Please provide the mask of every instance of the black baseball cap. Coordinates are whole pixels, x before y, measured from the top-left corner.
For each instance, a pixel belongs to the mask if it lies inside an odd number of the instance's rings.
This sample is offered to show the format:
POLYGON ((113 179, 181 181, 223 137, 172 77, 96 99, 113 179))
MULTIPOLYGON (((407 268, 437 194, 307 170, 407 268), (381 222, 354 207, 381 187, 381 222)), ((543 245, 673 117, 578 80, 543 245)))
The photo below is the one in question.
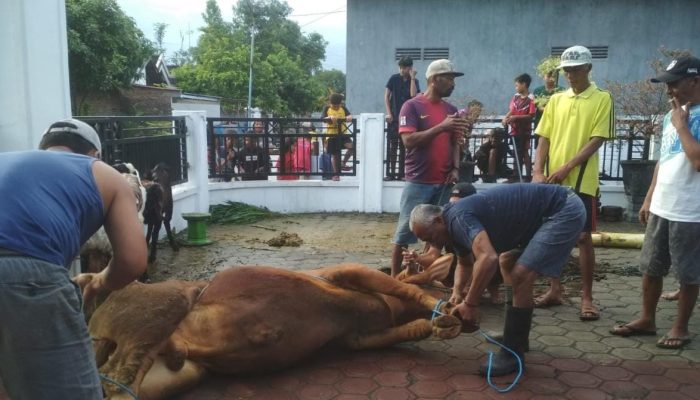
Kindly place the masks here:
POLYGON ((663 72, 656 77, 649 80, 654 83, 671 83, 686 77, 699 76, 700 74, 700 59, 690 56, 683 56, 671 61, 664 72, 663 72))
POLYGON ((476 193, 476 189, 471 183, 465 182, 461 182, 454 185, 451 192, 451 197, 455 197, 464 198, 472 195, 476 193))

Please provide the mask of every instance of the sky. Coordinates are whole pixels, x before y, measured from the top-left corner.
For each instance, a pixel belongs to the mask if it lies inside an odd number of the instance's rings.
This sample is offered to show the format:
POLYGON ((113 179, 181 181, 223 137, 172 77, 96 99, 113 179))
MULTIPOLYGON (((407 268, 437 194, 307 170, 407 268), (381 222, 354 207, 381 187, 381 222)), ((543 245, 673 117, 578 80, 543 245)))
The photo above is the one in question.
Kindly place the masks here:
MULTIPOLYGON (((180 49, 182 44, 185 49, 191 46, 195 46, 200 33, 199 28, 204 25, 202 17, 206 4, 206 0, 116 0, 125 14, 133 18, 139 28, 149 40, 154 40, 154 24, 159 23, 168 23, 164 40, 167 56, 180 49)), ((345 48, 346 40, 346 0, 286 0, 293 10, 290 18, 298 23, 304 33, 316 32, 322 35, 328 43, 326 50, 326 59, 323 64, 324 69, 338 69, 345 72, 346 56, 345 48)), ((238 0, 217 0, 225 21, 231 21, 232 15, 232 7, 238 0)))

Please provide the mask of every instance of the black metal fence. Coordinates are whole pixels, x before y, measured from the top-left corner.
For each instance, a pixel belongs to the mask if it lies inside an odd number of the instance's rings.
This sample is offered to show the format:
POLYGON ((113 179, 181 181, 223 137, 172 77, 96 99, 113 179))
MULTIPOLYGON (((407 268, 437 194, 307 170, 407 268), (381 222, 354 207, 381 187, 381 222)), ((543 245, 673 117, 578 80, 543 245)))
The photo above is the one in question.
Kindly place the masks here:
POLYGON ((109 164, 113 164, 117 162, 128 162, 133 164, 142 175, 159 163, 164 162, 171 168, 172 184, 182 183, 188 180, 187 172, 186 129, 185 117, 158 117, 75 117, 94 127, 99 134, 102 144, 102 160, 109 164))
MULTIPOLYGON (((634 124, 639 120, 619 119, 616 122, 616 139, 605 141, 599 150, 599 163, 600 179, 607 181, 622 181, 622 172, 620 161, 636 159, 648 159, 650 140, 635 133, 634 124)), ((389 134, 387 125, 385 129, 386 146, 384 180, 403 180, 403 162, 405 155, 402 144, 389 134)), ((468 140, 465 149, 473 159, 474 154, 487 139, 487 131, 493 128, 502 127, 501 118, 482 118, 477 121, 468 140)), ((506 163, 510 169, 516 170, 512 141, 508 141, 508 151, 506 157, 506 163)), ((531 160, 534 160, 536 149, 536 138, 532 137, 529 154, 531 160)), ((473 173, 474 179, 484 178, 485 172, 475 168, 473 173)))
POLYGON ((281 180, 290 180, 303 179, 313 176, 318 176, 325 180, 337 180, 342 176, 356 176, 356 159, 354 146, 359 130, 355 119, 347 121, 336 121, 306 118, 285 119, 279 118, 207 118, 207 133, 209 177, 223 181, 240 180, 267 180, 271 177, 281 180))

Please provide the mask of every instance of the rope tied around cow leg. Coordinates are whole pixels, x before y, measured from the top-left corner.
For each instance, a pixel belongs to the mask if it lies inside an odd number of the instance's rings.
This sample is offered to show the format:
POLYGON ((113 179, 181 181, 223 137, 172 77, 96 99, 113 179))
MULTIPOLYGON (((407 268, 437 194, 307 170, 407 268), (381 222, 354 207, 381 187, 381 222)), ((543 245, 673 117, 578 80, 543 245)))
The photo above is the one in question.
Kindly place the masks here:
POLYGON ((440 308, 442 304, 446 303, 446 302, 442 300, 438 300, 432 311, 432 314, 431 321, 435 319, 437 316, 441 316, 448 315, 440 311, 440 308))

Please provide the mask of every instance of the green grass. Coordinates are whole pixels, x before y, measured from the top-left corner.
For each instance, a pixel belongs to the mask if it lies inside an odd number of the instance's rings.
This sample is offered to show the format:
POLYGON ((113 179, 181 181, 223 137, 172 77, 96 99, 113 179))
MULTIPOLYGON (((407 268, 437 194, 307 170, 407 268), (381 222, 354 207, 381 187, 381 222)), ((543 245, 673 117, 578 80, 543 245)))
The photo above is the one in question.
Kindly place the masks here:
POLYGON ((211 222, 221 224, 248 224, 276 216, 279 214, 270 211, 266 208, 262 208, 239 202, 228 201, 223 204, 221 204, 210 206, 211 222))

